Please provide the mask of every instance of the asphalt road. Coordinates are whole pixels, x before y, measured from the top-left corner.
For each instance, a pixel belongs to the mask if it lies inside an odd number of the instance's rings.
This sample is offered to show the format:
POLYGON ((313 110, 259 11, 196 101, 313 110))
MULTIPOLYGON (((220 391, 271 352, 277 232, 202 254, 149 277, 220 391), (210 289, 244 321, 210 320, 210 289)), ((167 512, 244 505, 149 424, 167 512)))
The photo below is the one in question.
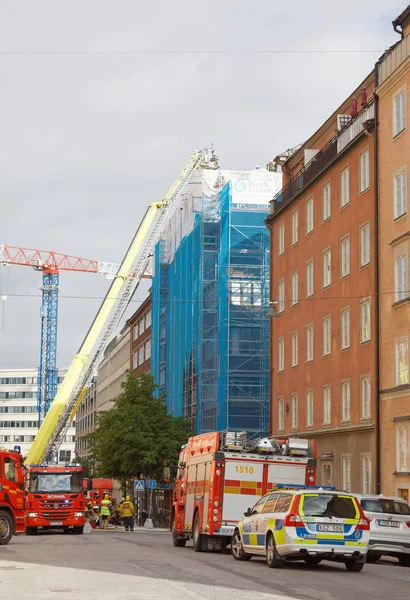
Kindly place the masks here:
POLYGON ((185 548, 174 548, 169 532, 140 530, 127 533, 120 530, 104 532, 95 531, 80 536, 49 533, 31 537, 23 536, 16 538, 6 547, 0 547, 0 582, 1 598, 17 600, 57 600, 61 598, 88 600, 165 599, 220 600, 294 600, 299 599, 348 600, 408 598, 410 588, 410 568, 399 567, 392 561, 366 565, 362 573, 348 573, 343 564, 325 563, 310 568, 303 563, 295 563, 280 570, 269 569, 261 558, 253 558, 250 562, 238 563, 229 554, 195 553, 190 544, 185 548))

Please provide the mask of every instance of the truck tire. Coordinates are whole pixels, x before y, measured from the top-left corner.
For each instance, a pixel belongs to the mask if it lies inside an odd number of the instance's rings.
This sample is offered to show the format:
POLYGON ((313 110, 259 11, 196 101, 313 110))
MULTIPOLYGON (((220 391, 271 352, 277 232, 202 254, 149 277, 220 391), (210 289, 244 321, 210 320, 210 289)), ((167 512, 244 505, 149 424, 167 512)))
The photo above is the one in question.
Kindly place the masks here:
POLYGON ((202 552, 205 548, 205 541, 204 537, 200 532, 200 514, 198 509, 195 514, 193 528, 193 547, 195 552, 202 552))
POLYGON ((172 513, 170 529, 171 529, 173 541, 173 545, 176 547, 185 547, 186 543, 186 537, 179 534, 175 531, 175 511, 172 512, 172 513))
POLYGON ((84 530, 84 527, 82 526, 80 527, 74 527, 73 530, 74 534, 78 534, 79 535, 83 534, 84 530))
POLYGON ((26 535, 33 535, 37 534, 37 528, 35 527, 26 527, 26 535))
POLYGON ((359 572, 363 570, 364 564, 363 562, 358 562, 352 559, 345 561, 345 566, 348 571, 353 572, 359 572))
POLYGON ((0 545, 7 545, 12 537, 14 527, 13 520, 10 514, 6 511, 0 510, 0 545))

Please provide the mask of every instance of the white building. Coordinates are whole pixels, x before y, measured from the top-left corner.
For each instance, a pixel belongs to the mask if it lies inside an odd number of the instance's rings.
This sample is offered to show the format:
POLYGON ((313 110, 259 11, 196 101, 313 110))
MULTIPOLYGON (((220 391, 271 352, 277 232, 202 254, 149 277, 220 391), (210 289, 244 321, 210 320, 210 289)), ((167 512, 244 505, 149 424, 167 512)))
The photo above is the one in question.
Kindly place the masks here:
MULTIPOLYGON (((0 446, 11 450, 16 446, 20 446, 22 455, 26 456, 38 430, 37 391, 37 385, 38 373, 37 369, 18 369, 4 370, 0 369, 0 446)), ((75 443, 75 426, 70 428, 59 450, 59 463, 69 462, 74 457, 75 443)), ((59 372, 59 384, 63 381, 67 371, 62 368, 59 372)))

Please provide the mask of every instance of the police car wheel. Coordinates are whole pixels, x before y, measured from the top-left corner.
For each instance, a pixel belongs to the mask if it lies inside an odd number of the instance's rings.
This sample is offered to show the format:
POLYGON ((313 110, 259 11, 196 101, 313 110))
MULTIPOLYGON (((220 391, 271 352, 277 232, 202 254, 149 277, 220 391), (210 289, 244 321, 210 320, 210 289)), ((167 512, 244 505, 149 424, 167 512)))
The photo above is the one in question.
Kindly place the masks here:
POLYGON ((364 566, 364 563, 360 563, 355 561, 356 560, 346 560, 345 565, 346 569, 351 572, 361 572, 364 566))
POLYGON ((251 559, 252 555, 245 553, 242 543, 241 538, 239 531, 235 531, 232 540, 231 545, 231 549, 232 555, 235 560, 242 561, 246 561, 251 559))
POLYGON ((282 568, 285 562, 277 556, 276 546, 273 534, 269 534, 266 544, 266 559, 267 565, 271 568, 282 568))
POLYGON ((0 545, 7 545, 9 542, 13 534, 13 523, 12 518, 8 512, 4 511, 0 511, 0 545))
POLYGON ((399 562, 400 566, 406 567, 410 567, 410 555, 404 554, 403 554, 399 556, 399 562))

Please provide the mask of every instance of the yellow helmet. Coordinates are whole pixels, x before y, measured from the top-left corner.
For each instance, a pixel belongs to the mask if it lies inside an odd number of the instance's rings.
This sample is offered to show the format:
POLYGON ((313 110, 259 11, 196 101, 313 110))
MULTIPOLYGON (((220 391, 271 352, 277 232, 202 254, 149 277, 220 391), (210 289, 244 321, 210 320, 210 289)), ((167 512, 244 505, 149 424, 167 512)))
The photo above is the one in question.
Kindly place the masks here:
POLYGON ((109 499, 109 494, 105 494, 104 499, 109 499))
POLYGON ((126 496, 126 501, 130 501, 131 499, 129 495, 126 496))

